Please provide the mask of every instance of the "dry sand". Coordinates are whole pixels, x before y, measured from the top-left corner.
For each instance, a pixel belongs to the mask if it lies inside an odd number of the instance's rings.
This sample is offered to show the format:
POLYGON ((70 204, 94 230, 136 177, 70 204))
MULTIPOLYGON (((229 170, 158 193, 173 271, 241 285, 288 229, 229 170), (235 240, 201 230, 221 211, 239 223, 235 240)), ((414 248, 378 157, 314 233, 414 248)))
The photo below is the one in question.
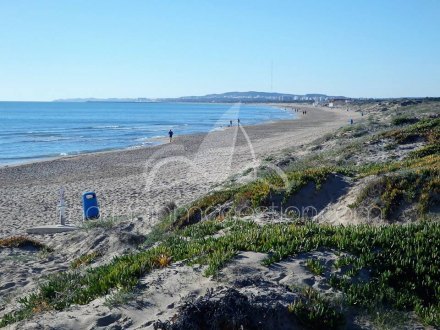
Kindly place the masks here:
MULTIPOLYGON (((349 123, 349 118, 358 119, 360 114, 342 109, 327 109, 307 107, 307 115, 298 114, 298 119, 239 128, 235 127, 206 134, 179 136, 172 142, 155 147, 132 150, 89 154, 16 166, 0 168, 0 238, 24 233, 27 227, 57 223, 58 190, 61 186, 65 187, 69 221, 74 224, 81 224, 81 192, 88 190, 96 190, 104 216, 133 216, 134 221, 125 221, 110 229, 98 228, 70 233, 38 236, 53 249, 52 253, 18 249, 0 249, 0 316, 17 308, 16 299, 31 292, 43 276, 67 270, 72 260, 91 251, 105 254, 93 266, 109 262, 114 256, 122 254, 134 247, 157 219, 156 211, 169 201, 182 205, 208 192, 231 178, 240 179, 247 168, 259 165, 264 158, 294 147, 300 152, 302 146, 349 123)), ((263 271, 260 262, 263 255, 252 253, 244 253, 224 269, 217 280, 204 277, 202 269, 178 263, 146 275, 141 281, 142 290, 132 296, 120 307, 107 307, 104 298, 99 298, 84 306, 73 306, 64 311, 38 314, 29 320, 13 324, 12 329, 88 329, 111 328, 153 329, 153 321, 170 319, 189 297, 198 298, 210 289, 222 295, 222 288, 233 286, 246 296, 255 295, 288 304, 294 296, 283 287, 296 282, 307 283, 324 292, 330 289, 304 268, 303 256, 281 263, 263 271), (241 278, 244 282, 237 286, 241 278)), ((334 259, 332 253, 324 251, 322 257, 330 262, 334 259)))
POLYGON ((357 119, 360 114, 342 109, 318 108, 303 106, 308 108, 307 115, 298 114, 298 119, 244 127, 239 129, 235 127, 204 134, 177 136, 173 142, 154 147, 130 150, 97 153, 14 166, 0 168, 0 237, 25 233, 26 227, 57 224, 57 206, 60 187, 65 187, 69 221, 73 224, 78 224, 82 221, 81 210, 81 193, 90 190, 96 191, 104 216, 131 216, 136 219, 142 217, 142 225, 148 226, 155 218, 155 211, 168 201, 174 201, 179 205, 190 201, 202 195, 232 176, 242 173, 245 169, 259 164, 266 155, 279 153, 284 149, 304 145, 340 127, 348 124, 350 118, 357 119))

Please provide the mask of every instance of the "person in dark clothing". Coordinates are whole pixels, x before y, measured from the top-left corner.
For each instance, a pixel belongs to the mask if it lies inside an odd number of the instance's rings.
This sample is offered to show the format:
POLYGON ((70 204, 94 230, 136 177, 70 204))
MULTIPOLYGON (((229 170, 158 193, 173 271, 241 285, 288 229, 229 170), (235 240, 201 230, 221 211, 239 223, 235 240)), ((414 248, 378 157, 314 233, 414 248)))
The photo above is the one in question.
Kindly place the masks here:
POLYGON ((168 133, 170 141, 171 142, 172 142, 172 138, 174 133, 173 132, 171 128, 168 133))

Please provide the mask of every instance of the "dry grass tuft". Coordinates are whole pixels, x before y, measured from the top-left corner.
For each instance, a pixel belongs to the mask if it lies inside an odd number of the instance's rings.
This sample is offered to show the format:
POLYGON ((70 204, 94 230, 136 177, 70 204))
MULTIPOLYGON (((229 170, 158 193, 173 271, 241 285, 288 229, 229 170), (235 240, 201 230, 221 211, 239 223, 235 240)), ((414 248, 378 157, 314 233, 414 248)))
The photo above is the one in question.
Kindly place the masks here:
POLYGON ((42 243, 32 238, 24 236, 13 236, 11 237, 1 238, 0 241, 0 247, 5 248, 18 248, 33 247, 39 249, 46 248, 46 246, 42 243))
POLYGON ((44 300, 32 308, 32 312, 35 313, 40 313, 46 311, 51 310, 51 308, 47 301, 44 300))
POLYGON ((170 265, 171 263, 172 257, 166 254, 160 254, 155 261, 155 265, 159 268, 164 268, 170 265))
POLYGON ((71 262, 70 266, 72 269, 76 269, 82 266, 88 265, 94 262, 97 258, 101 256, 101 254, 97 252, 91 252, 93 253, 85 254, 76 259, 71 262))

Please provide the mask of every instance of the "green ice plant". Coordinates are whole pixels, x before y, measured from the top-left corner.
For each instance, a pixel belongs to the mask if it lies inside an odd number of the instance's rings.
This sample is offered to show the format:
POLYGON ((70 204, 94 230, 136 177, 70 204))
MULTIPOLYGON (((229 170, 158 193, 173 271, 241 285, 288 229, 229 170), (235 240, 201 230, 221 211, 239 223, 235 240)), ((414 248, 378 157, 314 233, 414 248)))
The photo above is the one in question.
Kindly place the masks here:
POLYGON ((333 276, 330 280, 330 284, 345 293, 347 303, 357 306, 370 306, 374 304, 385 304, 400 310, 414 310, 426 324, 437 325, 440 288, 440 266, 435 262, 440 254, 440 224, 433 222, 420 222, 403 226, 393 225, 378 227, 365 225, 340 227, 310 223, 305 225, 285 224, 271 224, 261 227, 254 223, 242 221, 214 222, 193 225, 191 229, 178 230, 169 236, 160 244, 146 250, 114 258, 109 264, 87 269, 81 272, 69 271, 50 276, 41 284, 36 292, 21 299, 21 309, 3 316, 0 325, 5 325, 29 317, 34 313, 46 310, 62 310, 73 304, 86 304, 101 296, 105 296, 116 290, 129 290, 137 285, 140 278, 153 270, 161 267, 159 261, 164 255, 170 257, 173 262, 182 261, 204 265, 206 276, 215 275, 223 267, 240 251, 254 251, 268 254, 265 264, 277 262, 287 257, 324 248, 345 252, 356 258, 354 264, 369 271, 370 277, 367 282, 353 282, 350 276, 333 276), (213 235, 216 229, 222 230, 224 235, 213 235))

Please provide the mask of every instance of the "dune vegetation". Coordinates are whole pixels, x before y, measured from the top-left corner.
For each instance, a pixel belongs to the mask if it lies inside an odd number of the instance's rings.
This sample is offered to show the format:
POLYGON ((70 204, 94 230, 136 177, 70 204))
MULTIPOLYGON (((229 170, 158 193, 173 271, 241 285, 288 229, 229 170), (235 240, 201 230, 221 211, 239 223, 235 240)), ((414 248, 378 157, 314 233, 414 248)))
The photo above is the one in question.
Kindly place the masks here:
MULTIPOLYGON (((440 123, 438 103, 426 102, 399 109, 399 114, 384 112, 342 130, 317 142, 321 145, 334 143, 331 148, 316 149, 284 168, 285 177, 280 177, 263 164, 262 173, 256 180, 219 189, 183 207, 171 210, 152 230, 144 243, 131 253, 116 257, 108 264, 92 266, 96 255, 85 255, 71 263, 71 270, 47 277, 34 292, 20 299, 20 309, 3 316, 0 326, 5 326, 48 310, 63 310, 75 304, 85 305, 95 299, 118 291, 127 292, 136 288, 141 278, 150 272, 180 261, 190 265, 203 265, 205 276, 215 277, 240 251, 252 251, 266 254, 263 264, 267 266, 305 252, 329 250, 339 256, 330 267, 313 258, 306 260, 306 267, 318 277, 328 273, 327 283, 343 296, 340 301, 325 297, 309 288, 290 288, 299 294, 298 299, 287 308, 292 317, 309 328, 337 328, 344 324, 346 312, 364 311, 374 313, 380 310, 390 313, 410 313, 422 324, 440 327, 440 223, 438 219, 438 206, 440 202, 440 156, 439 151, 440 123), (281 205, 289 206, 290 198, 301 192, 304 187, 311 185, 318 192, 331 175, 339 175, 350 180, 352 187, 368 177, 351 208, 356 209, 369 205, 381 210, 377 222, 343 226, 316 222, 293 215, 288 222, 263 224, 256 223, 247 209, 269 207, 276 199, 281 205), (403 149, 394 157, 373 158, 378 152, 389 154, 403 146, 414 146, 403 149), (369 146, 373 151, 367 154, 369 146)), ((7 244, 0 240, 0 246, 7 244)))
POLYGON ((0 239, 0 248, 27 248, 29 247, 33 248, 40 249, 46 248, 46 246, 42 243, 37 240, 30 237, 24 236, 11 236, 13 237, 9 237, 0 239))
MULTIPOLYGON (((427 324, 438 325, 440 312, 438 301, 440 270, 439 265, 433 262, 440 254, 440 225, 436 222, 419 222, 406 225, 370 226, 334 226, 309 223, 304 225, 292 224, 272 224, 262 227, 252 222, 238 221, 212 221, 207 221, 176 231, 157 246, 144 251, 115 258, 110 264, 88 269, 84 272, 72 271, 49 277, 45 282, 41 284, 38 291, 22 299, 22 309, 3 317, 1 326, 30 316, 37 311, 53 309, 62 310, 74 304, 86 304, 98 297, 108 294, 113 290, 125 290, 135 288, 140 277, 158 268, 165 267, 171 262, 184 260, 188 263, 206 265, 205 276, 213 276, 240 251, 266 252, 268 256, 264 263, 268 265, 299 253, 323 249, 328 249, 348 253, 353 257, 349 260, 340 261, 349 266, 343 275, 332 275, 328 283, 344 292, 347 305, 369 308, 385 305, 404 311, 414 311, 427 324), (357 275, 363 268, 369 272, 369 280, 365 282, 357 280, 357 275), (228 229, 228 233, 217 238, 213 237, 221 229, 228 229)), ((321 273, 322 269, 314 262, 309 263, 314 272, 321 273)), ((342 266, 335 263, 335 269, 342 266)))

